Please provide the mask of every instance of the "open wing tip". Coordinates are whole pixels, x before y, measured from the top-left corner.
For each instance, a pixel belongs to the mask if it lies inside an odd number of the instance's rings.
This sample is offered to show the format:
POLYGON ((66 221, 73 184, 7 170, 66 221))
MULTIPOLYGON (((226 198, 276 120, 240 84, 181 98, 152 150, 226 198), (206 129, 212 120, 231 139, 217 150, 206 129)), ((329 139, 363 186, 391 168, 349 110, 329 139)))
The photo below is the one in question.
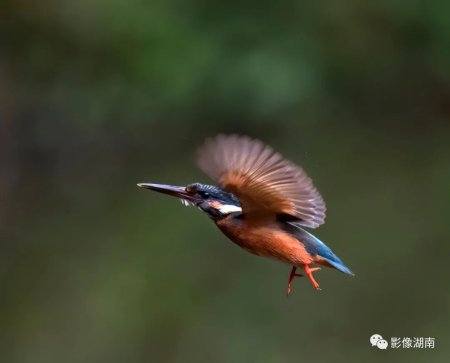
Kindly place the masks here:
POLYGON ((314 185, 312 180, 301 167, 286 159, 280 154, 261 141, 244 135, 222 133, 206 139, 202 145, 196 150, 195 159, 197 165, 201 170, 222 187, 236 194, 246 204, 245 200, 248 199, 249 208, 266 208, 268 213, 279 210, 278 202, 282 199, 284 203, 289 204, 289 214, 296 216, 302 220, 302 225, 311 228, 316 228, 324 223, 326 206, 322 197, 314 185), (268 198, 264 203, 254 203, 255 199, 268 198), (236 191, 237 178, 241 187, 236 191), (236 175, 237 171, 241 175, 236 175))
POLYGON ((323 221, 315 221, 313 222, 301 223, 302 226, 307 227, 313 229, 315 229, 322 225, 325 222, 323 221))

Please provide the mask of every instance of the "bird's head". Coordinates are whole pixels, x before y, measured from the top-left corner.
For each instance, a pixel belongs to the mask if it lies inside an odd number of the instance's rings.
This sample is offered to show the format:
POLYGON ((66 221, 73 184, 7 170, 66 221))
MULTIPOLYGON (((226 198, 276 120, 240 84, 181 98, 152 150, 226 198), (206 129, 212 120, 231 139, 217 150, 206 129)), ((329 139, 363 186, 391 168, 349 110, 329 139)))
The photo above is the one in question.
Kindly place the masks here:
POLYGON ((190 184, 185 187, 183 186, 175 186, 162 184, 140 183, 137 186, 179 198, 185 206, 196 206, 206 213, 214 220, 218 220, 230 214, 231 213, 242 212, 242 210, 239 201, 235 195, 227 192, 216 186, 197 183, 190 184))

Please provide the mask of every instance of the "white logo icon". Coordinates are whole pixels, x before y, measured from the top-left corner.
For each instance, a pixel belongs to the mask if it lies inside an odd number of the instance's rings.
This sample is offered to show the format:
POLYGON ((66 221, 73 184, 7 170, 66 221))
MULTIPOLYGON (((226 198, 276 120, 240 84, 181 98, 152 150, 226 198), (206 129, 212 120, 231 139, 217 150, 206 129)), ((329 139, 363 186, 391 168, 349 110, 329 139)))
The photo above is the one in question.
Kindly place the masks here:
POLYGON ((376 346, 378 341, 383 340, 382 336, 378 334, 373 334, 370 338, 370 342, 372 346, 376 346))
POLYGON ((380 349, 386 350, 388 346, 388 342, 386 340, 382 339, 379 339, 377 343, 377 347, 380 349))
POLYGON ((379 349, 386 350, 388 346, 388 342, 385 340, 384 340, 382 336, 378 334, 373 334, 370 338, 370 342, 372 346, 377 346, 379 349))

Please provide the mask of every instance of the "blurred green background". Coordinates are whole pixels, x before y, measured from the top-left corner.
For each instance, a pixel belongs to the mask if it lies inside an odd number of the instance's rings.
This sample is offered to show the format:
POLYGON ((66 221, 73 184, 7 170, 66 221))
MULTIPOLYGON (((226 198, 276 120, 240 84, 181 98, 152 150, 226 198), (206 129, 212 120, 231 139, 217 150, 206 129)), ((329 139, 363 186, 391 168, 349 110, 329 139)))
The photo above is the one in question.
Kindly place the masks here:
POLYGON ((450 157, 450 3, 446 1, 309 1, 212 2, 208 1, 68 0, 19 1, 5 0, 0 7, 0 248, 0 362, 9 362, 377 362, 449 362, 449 278, 450 157), (192 153, 204 138, 219 133, 242 133, 263 140, 306 169, 328 203, 327 223, 314 233, 328 244, 357 275, 352 278, 326 268, 316 275, 323 290, 316 293, 305 279, 295 279, 293 293, 288 300, 285 295, 289 266, 247 254, 228 241, 204 215, 167 197, 138 189, 134 184, 145 181, 178 184, 209 181, 194 165, 192 153), (381 351, 368 343, 374 332, 389 337, 436 337, 436 349, 405 349, 381 351))

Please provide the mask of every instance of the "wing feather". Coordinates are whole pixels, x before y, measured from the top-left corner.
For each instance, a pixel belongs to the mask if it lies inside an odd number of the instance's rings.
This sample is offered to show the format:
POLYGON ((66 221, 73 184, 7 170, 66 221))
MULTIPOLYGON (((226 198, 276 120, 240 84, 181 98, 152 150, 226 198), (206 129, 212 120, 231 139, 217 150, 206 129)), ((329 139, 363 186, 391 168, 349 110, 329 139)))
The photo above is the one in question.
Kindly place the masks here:
POLYGON ((235 194, 239 198, 245 215, 249 216, 260 216, 278 214, 287 214, 300 219, 299 223, 305 226, 314 228, 324 223, 326 206, 321 196, 306 173, 299 167, 284 158, 270 147, 265 145, 261 141, 238 135, 219 135, 214 138, 206 140, 203 146, 199 148, 197 155, 197 163, 201 170, 213 179, 224 189, 235 194))

